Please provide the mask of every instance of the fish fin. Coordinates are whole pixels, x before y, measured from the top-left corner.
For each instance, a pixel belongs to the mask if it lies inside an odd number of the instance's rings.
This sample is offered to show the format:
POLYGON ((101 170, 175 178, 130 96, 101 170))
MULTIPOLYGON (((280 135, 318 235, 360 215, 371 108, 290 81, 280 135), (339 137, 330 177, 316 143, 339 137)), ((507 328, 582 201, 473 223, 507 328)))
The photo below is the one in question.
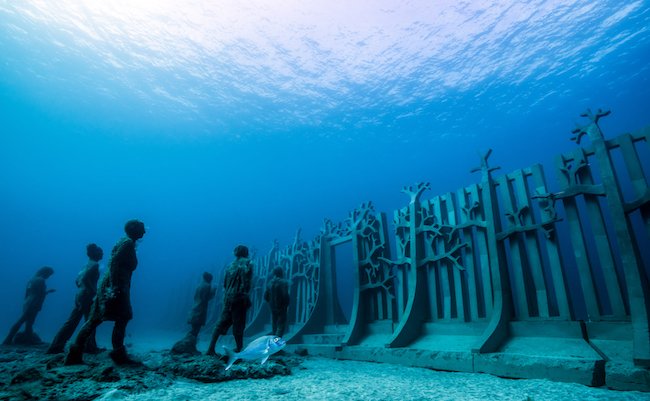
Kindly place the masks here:
POLYGON ((232 350, 225 346, 223 346, 224 351, 225 351, 228 358, 228 363, 224 370, 226 371, 230 369, 230 368, 238 358, 235 355, 232 350))
POLYGON ((269 359, 270 355, 267 355, 262 359, 261 364, 262 365, 269 359))

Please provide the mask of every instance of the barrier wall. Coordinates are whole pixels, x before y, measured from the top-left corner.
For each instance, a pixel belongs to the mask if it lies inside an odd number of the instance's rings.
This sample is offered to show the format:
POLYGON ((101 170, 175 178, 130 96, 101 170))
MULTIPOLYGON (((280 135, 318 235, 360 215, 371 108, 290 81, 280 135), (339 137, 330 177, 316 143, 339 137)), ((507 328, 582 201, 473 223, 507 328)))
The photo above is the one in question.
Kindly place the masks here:
POLYGON ((650 244, 650 153, 649 142, 650 128, 606 140, 597 122, 610 112, 584 113, 587 123, 572 132, 577 149, 557 157, 553 173, 559 180, 554 191, 547 183, 543 167, 538 164, 495 177, 496 168, 489 165, 491 150, 482 156, 480 166, 472 170, 480 175, 480 181, 459 190, 424 199, 430 184, 418 183, 402 189, 409 203, 392 213, 392 223, 369 202, 352 211, 348 219, 337 224, 326 219, 319 235, 310 241, 302 240, 298 231, 294 243, 282 249, 276 244, 266 257, 256 259, 256 281, 247 335, 269 331, 270 314, 261 297, 271 269, 281 265, 292 282, 287 340, 321 354, 341 358, 384 361, 449 370, 485 372, 512 377, 544 377, 619 388, 649 390, 650 334, 648 327, 650 298, 648 249, 650 244), (351 242, 355 281, 351 317, 347 322, 338 303, 336 283, 336 246, 351 242))

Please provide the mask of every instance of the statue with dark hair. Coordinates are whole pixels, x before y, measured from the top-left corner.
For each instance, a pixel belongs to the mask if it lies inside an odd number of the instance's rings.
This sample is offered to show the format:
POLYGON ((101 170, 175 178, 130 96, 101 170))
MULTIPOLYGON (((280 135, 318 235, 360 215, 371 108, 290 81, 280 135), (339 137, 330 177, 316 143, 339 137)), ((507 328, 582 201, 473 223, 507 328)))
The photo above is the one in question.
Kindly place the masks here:
POLYGON ((228 329, 232 326, 232 330, 236 345, 236 352, 240 352, 243 347, 243 338, 245 326, 247 309, 251 306, 251 301, 249 295, 252 283, 252 263, 248 257, 249 253, 247 247, 243 245, 238 245, 234 250, 235 259, 226 270, 224 281, 224 292, 223 307, 220 319, 215 327, 206 355, 216 355, 215 350, 216 343, 220 335, 225 335, 228 329))
MULTIPOLYGON (((89 259, 85 268, 78 274, 75 282, 78 289, 76 294, 74 307, 68 319, 57 333, 47 351, 48 354, 54 354, 63 353, 66 342, 70 339, 80 322, 82 317, 87 321, 89 317, 90 312, 93 301, 97 292, 97 282, 99 278, 99 262, 103 257, 103 251, 97 244, 92 243, 87 245, 86 252, 89 259)), ((92 353, 98 353, 100 350, 97 346, 95 338, 95 331, 93 330, 85 345, 85 352, 92 353)))
POLYGON ((101 281, 99 289, 92 306, 89 318, 81 328, 74 342, 70 347, 65 359, 65 365, 83 364, 82 356, 86 342, 100 324, 105 321, 114 321, 112 340, 113 351, 109 355, 117 365, 138 363, 128 356, 124 343, 127 323, 133 318, 130 297, 130 291, 132 274, 138 263, 136 252, 136 241, 142 238, 145 233, 145 226, 140 220, 129 220, 125 225, 124 230, 127 236, 123 238, 113 247, 110 260, 101 281))
POLYGON ((264 299, 269 304, 272 315, 272 335, 282 337, 286 328, 287 310, 290 303, 289 290, 289 281, 283 278, 284 272, 282 268, 278 266, 273 269, 273 276, 267 285, 264 295, 264 299))
POLYGON ((213 275, 205 271, 202 276, 202 281, 197 288, 194 295, 194 305, 190 314, 188 321, 191 327, 190 332, 181 340, 174 344, 172 348, 172 353, 183 354, 195 354, 199 352, 196 349, 197 338, 201 328, 205 325, 207 318, 208 303, 215 297, 216 289, 211 286, 213 275))
POLYGON ((46 266, 39 269, 34 276, 27 284, 23 306, 23 311, 20 317, 11 328, 7 336, 3 342, 3 345, 19 344, 22 345, 30 345, 41 344, 42 342, 38 335, 33 330, 33 325, 38 314, 41 309, 47 295, 55 291, 54 289, 47 290, 46 281, 55 271, 50 267, 46 266), (23 324, 25 325, 24 331, 19 333, 18 331, 23 324))

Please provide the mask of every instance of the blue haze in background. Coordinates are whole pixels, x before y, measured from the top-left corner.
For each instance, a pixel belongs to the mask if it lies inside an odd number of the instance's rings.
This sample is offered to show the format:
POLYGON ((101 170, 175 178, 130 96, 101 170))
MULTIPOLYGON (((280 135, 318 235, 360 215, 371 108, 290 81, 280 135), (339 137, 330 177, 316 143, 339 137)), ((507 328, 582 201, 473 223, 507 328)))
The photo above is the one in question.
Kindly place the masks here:
POLYGON ((0 330, 6 330, 19 315, 25 284, 41 265, 50 265, 57 271, 48 284, 59 291, 49 296, 35 329, 48 342, 72 309, 75 276, 85 263, 85 244, 96 241, 105 251, 104 266, 127 218, 140 218, 148 227, 131 287, 135 316, 129 330, 170 326, 164 315, 185 305, 201 270, 216 270, 231 259, 232 247, 242 242, 266 254, 274 238, 287 245, 301 226, 303 238, 312 239, 326 216, 338 222, 362 202, 373 200, 378 210, 389 212, 407 203, 401 187, 420 181, 432 182, 431 197, 478 181, 469 171, 478 164, 477 150, 495 149, 491 160, 506 172, 535 163, 550 164, 555 155, 574 148, 569 133, 585 108, 611 108, 613 113, 602 125, 610 137, 650 124, 650 1, 364 1, 282 2, 281 10, 264 1, 57 1, 0 1, 0 330))

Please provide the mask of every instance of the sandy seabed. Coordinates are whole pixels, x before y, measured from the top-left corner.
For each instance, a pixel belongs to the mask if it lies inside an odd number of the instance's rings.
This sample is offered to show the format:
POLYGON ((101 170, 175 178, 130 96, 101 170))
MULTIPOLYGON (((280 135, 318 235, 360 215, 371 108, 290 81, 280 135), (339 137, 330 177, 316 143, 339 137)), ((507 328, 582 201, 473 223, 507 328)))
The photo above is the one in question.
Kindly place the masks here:
MULTIPOLYGON (((301 357, 291 354, 275 355, 263 366, 253 362, 237 364, 224 376, 225 363, 214 358, 201 356, 174 358, 169 355, 170 336, 142 336, 150 340, 140 342, 132 348, 134 355, 144 362, 145 367, 136 369, 113 366, 106 353, 95 356, 86 355, 87 365, 67 368, 62 365, 62 356, 46 356, 43 347, 20 349, 0 347, 0 400, 26 400, 43 399, 72 400, 178 401, 269 400, 511 400, 517 401, 568 400, 639 400, 650 401, 650 393, 619 391, 540 379, 506 379, 486 374, 447 372, 389 364, 327 359, 313 356, 301 357), (23 396, 16 398, 22 388, 29 390, 35 397, 23 396), (16 375, 25 377, 25 382, 13 385, 16 375)), ((205 344, 201 343, 199 349, 205 349, 205 344)))
POLYGON ((210 401, 233 400, 514 400, 518 401, 531 400, 650 400, 650 394, 639 392, 624 392, 584 386, 579 384, 554 382, 546 380, 517 380, 505 379, 485 374, 442 372, 419 368, 412 368, 395 365, 353 361, 345 361, 308 357, 288 376, 276 376, 270 379, 240 380, 209 384, 205 384, 188 381, 178 381, 167 387, 136 395, 127 395, 117 391, 103 395, 100 400, 130 400, 147 401, 159 400, 191 401, 202 400, 210 401))

